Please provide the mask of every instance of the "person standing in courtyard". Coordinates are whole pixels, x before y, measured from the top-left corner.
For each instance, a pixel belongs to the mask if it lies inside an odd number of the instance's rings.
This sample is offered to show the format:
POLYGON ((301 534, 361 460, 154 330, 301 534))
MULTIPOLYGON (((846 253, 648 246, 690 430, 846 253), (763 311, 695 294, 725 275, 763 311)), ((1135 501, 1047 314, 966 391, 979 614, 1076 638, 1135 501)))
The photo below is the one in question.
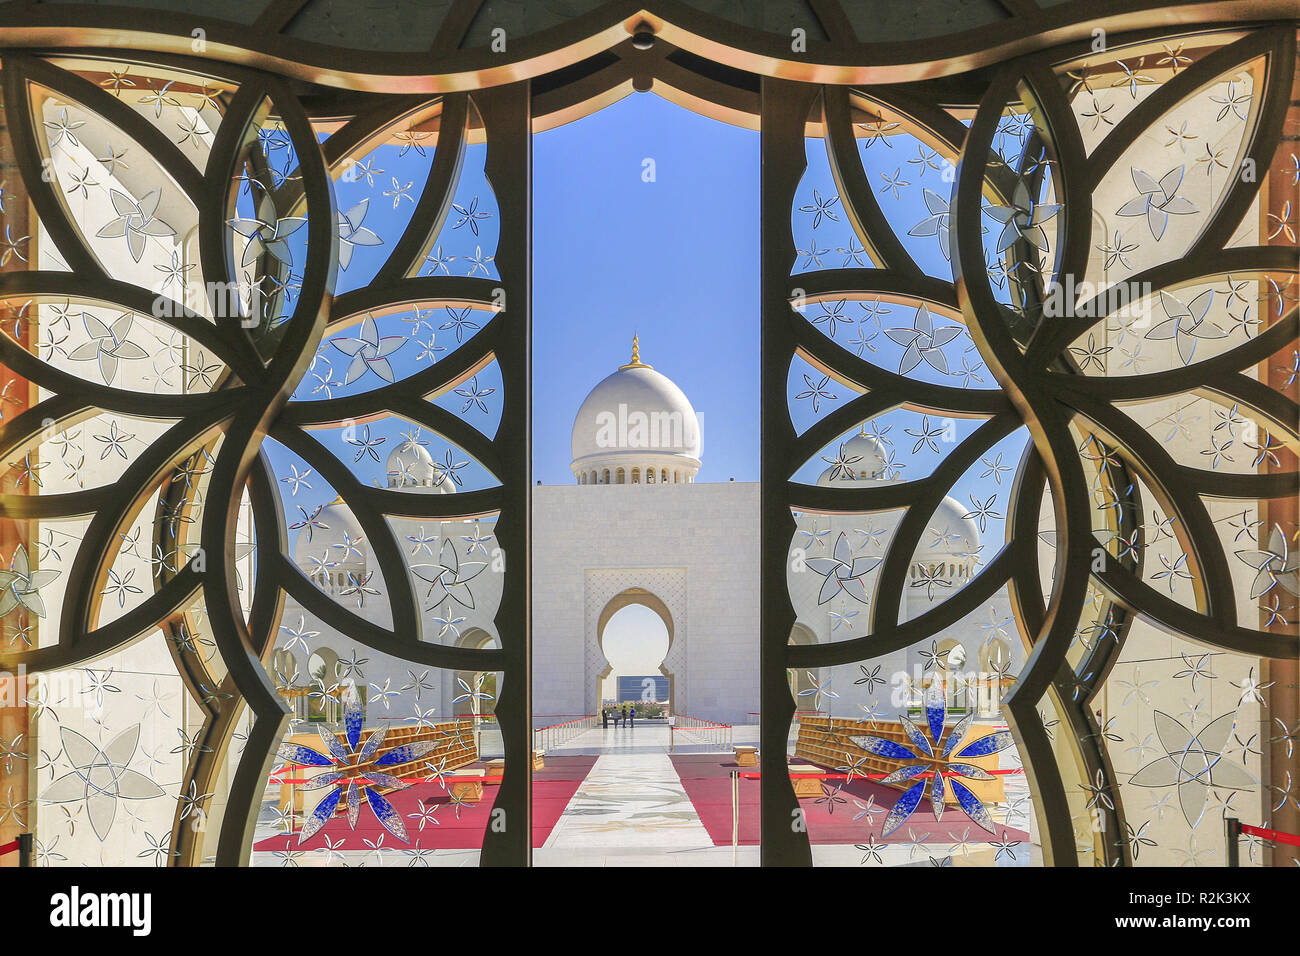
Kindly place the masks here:
POLYGON ((635 705, 631 705, 629 708, 629 727, 634 727, 635 723, 635 705))

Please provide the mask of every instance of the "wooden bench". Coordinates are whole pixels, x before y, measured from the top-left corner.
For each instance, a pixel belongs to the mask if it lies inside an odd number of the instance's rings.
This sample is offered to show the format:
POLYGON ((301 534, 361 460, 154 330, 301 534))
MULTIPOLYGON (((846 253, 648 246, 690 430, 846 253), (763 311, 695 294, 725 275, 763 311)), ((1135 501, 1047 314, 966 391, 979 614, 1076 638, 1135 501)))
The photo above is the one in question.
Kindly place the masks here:
MULTIPOLYGON (((855 763, 869 774, 887 775, 900 768, 916 764, 919 760, 895 760, 866 752, 852 742, 852 737, 870 735, 894 741, 910 749, 914 747, 901 723, 880 720, 869 724, 850 718, 828 718, 824 716, 801 717, 794 757, 817 761, 820 765, 833 768, 855 763)), ((1006 795, 1002 776, 994 776, 990 781, 961 778, 961 783, 985 803, 1006 803, 1006 795)), ((990 771, 999 769, 999 753, 981 757, 964 758, 960 761, 990 771)), ((992 731, 988 725, 972 724, 961 744, 953 748, 954 754, 963 745, 992 731)), ((949 786, 945 791, 945 803, 955 805, 958 800, 949 786)), ((889 785, 897 789, 906 789, 917 781, 908 779, 889 785)))
MULTIPOLYGON (((406 744, 432 740, 437 745, 431 753, 401 764, 383 767, 385 771, 401 779, 422 780, 428 773, 427 765, 441 766, 445 770, 457 769, 478 760, 474 734, 465 732, 468 721, 451 720, 430 725, 389 725, 381 752, 406 744)), ((282 811, 292 803, 295 815, 305 813, 304 788, 299 785, 282 783, 279 794, 279 806, 282 811)), ((303 745, 323 753, 324 748, 318 733, 290 735, 286 742, 303 745)), ((283 778, 311 777, 330 768, 307 768, 286 762, 283 778)), ((362 732, 360 739, 363 744, 375 730, 369 729, 362 732)), ((347 807, 341 800, 335 813, 343 813, 347 807)), ((391 788, 379 787, 381 793, 391 792, 391 788)), ((328 790, 321 790, 318 795, 328 794, 328 790)))
POLYGON ((466 804, 474 804, 483 799, 483 778, 487 773, 485 769, 466 768, 459 770, 448 776, 449 784, 449 792, 453 800, 466 804))
POLYGON ((805 764, 789 764, 789 772, 792 777, 791 781, 796 798, 813 798, 822 796, 822 789, 820 776, 797 777, 794 775, 814 774, 819 776, 823 773, 822 769, 816 766, 805 764))
POLYGON ((758 748, 754 746, 744 745, 737 745, 733 747, 736 765, 743 767, 758 767, 758 748))
MULTIPOLYGON (((505 758, 494 758, 486 762, 487 778, 498 778, 489 782, 499 784, 505 770, 505 758)), ((545 768, 544 759, 544 751, 540 750, 531 750, 532 769, 536 772, 545 768)))

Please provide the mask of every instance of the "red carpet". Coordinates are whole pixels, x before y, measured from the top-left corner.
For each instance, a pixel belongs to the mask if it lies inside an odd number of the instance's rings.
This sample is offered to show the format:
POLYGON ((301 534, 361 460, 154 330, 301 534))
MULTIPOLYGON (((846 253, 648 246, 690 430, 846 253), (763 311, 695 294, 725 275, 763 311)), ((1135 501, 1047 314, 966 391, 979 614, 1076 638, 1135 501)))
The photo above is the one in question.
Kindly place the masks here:
MULTIPOLYGON (((927 843, 956 843, 968 829, 971 842, 1006 841, 1028 841, 1029 835, 1021 829, 999 827, 996 838, 974 824, 966 814, 954 807, 946 808, 941 821, 936 821, 926 799, 906 824, 881 841, 880 833, 885 815, 901 794, 901 790, 858 778, 843 787, 838 796, 844 800, 832 808, 811 798, 800 800, 811 843, 821 845, 858 844, 870 836, 880 843, 909 843, 909 829, 928 834, 927 843), (853 820, 862 811, 853 800, 865 805, 874 795, 874 807, 883 811, 853 820)), ((671 755, 670 758, 688 796, 715 845, 731 845, 732 830, 731 770, 737 768, 731 757, 715 754, 671 755)), ((739 845, 758 845, 759 839, 760 780, 742 778, 739 782, 739 845)), ((757 768, 741 768, 750 772, 757 768)))
MULTIPOLYGON (((296 835, 282 835, 261 840, 253 845, 256 851, 273 851, 296 848, 308 850, 325 848, 327 836, 335 849, 369 851, 382 835, 384 848, 400 849, 408 846, 429 849, 476 849, 481 847, 498 789, 495 784, 484 785, 484 799, 475 805, 461 806, 459 819, 447 793, 439 783, 417 783, 405 789, 386 795, 400 815, 410 838, 410 844, 404 844, 382 828, 363 799, 356 830, 349 829, 345 814, 338 814, 315 835, 299 847, 296 835), (437 806, 432 822, 427 822, 421 832, 420 820, 409 816, 420 811, 420 800, 426 807, 437 806)), ((596 756, 547 756, 544 770, 534 771, 532 793, 533 847, 541 847, 576 791, 596 761, 596 756)), ((310 793, 307 799, 309 807, 316 797, 310 793)))

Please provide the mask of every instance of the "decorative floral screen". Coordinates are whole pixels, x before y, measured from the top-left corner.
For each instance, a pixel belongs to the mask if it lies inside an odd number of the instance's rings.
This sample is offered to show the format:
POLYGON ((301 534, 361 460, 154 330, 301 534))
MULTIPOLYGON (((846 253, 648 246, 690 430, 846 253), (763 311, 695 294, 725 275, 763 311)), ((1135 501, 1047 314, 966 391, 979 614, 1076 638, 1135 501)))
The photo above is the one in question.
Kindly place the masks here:
MULTIPOLYGON (((40 865, 332 864, 348 849, 411 864, 528 861, 528 145, 541 97, 526 81, 444 94, 357 91, 337 98, 275 74, 202 57, 4 51, 0 166, 0 668, 7 676, 0 732, 0 837, 32 830, 40 865), (500 734, 506 754, 494 802, 470 804, 454 793, 452 771, 474 756, 485 728, 500 734), (420 835, 480 813, 476 840, 435 856, 420 835), (439 783, 449 803, 406 805, 399 796, 414 778, 439 783)), ((907 834, 913 858, 946 813, 964 815, 940 863, 974 840, 997 847, 997 862, 1223 865, 1223 817, 1263 826, 1298 797, 1290 781, 1297 727, 1269 711, 1271 662, 1297 658, 1297 388, 1295 28, 1286 26, 1142 33, 1045 50, 987 69, 969 98, 924 83, 821 85, 754 74, 755 97, 725 104, 761 127, 764 154, 763 471, 763 855, 774 862, 816 861, 789 779, 785 743, 796 710, 826 715, 825 741, 851 782, 869 756, 892 760, 901 797, 886 813, 825 783, 822 808, 859 816, 864 864, 907 834), (796 606, 831 614, 833 640, 809 644, 792 635, 796 606), (973 657, 958 659, 944 633, 958 625, 985 635, 973 657), (995 754, 1005 793, 981 795, 995 754), (870 487, 839 480, 870 471, 870 487)))
POLYGON ((5 56, 4 320, 3 655, 8 669, 22 668, 29 729, 4 741, 5 822, 23 828, 34 817, 39 863, 293 862, 309 850, 328 858, 344 839, 425 861, 418 834, 431 822, 398 812, 390 798, 416 776, 446 779, 505 695, 503 644, 525 639, 517 618, 501 634, 494 622, 504 594, 521 586, 500 528, 515 507, 502 464, 521 435, 504 365, 519 359, 507 303, 519 291, 496 260, 502 223, 484 168, 493 144, 480 108, 466 96, 379 98, 364 115, 311 117, 285 82, 240 71, 89 58, 5 56), (412 740, 384 740, 390 720, 415 724, 412 740), (315 732, 321 720, 347 729, 315 732))
MULTIPOLYGON (((857 728, 826 724, 828 754, 840 749, 849 781, 872 755, 895 762, 885 781, 905 789, 891 810, 858 804, 864 862, 878 861, 890 835, 940 863, 952 857, 931 847, 991 841, 1006 863, 1040 845, 1045 863, 1224 865, 1224 816, 1260 826, 1297 797, 1282 769, 1293 761, 1295 727, 1267 712, 1268 658, 1295 659, 1297 645, 1296 254, 1294 116, 1292 28, 1149 38, 1097 51, 1084 44, 1006 65, 970 110, 946 110, 887 88, 791 89, 781 104, 783 147, 806 144, 806 169, 771 186, 790 195, 789 235, 770 249, 789 265, 788 310, 772 336, 788 358, 788 422, 771 425, 766 453, 782 448, 788 521, 767 540, 770 561, 793 555, 788 605, 801 613, 813 589, 833 619, 831 643, 789 642, 786 662, 798 677, 797 708, 857 717, 857 728), (991 808, 969 785, 994 778, 968 759, 1000 752, 1005 791, 991 808), (930 840, 948 805, 972 823, 952 841, 930 840), (950 635, 979 628, 986 637, 969 659, 953 662, 950 635), (999 712, 1008 729, 968 739, 969 721, 999 712), (884 739, 872 731, 879 720, 902 721, 906 739, 884 739), (954 727, 944 717, 956 701, 966 718, 954 727), (884 480, 854 488, 856 473, 884 480)), ((824 801, 848 804, 838 784, 826 783, 824 801)))

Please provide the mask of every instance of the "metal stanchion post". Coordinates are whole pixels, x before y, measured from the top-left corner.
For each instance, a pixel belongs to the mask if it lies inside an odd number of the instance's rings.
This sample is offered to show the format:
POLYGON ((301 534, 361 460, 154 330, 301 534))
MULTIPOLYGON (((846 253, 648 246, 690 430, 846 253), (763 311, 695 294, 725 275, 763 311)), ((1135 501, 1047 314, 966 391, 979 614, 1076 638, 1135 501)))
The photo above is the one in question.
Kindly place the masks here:
POLYGON ((1241 833, 1240 819, 1233 817, 1224 817, 1227 845, 1227 867, 1239 867, 1239 840, 1241 833))
POLYGON ((738 800, 739 780, 739 770, 734 769, 730 771, 732 788, 732 806, 733 810, 732 831, 733 865, 735 864, 738 844, 739 830, 739 804, 738 800))
POLYGON ((34 835, 31 833, 22 833, 17 836, 18 850, 18 867, 31 867, 34 865, 33 860, 33 855, 34 835))

